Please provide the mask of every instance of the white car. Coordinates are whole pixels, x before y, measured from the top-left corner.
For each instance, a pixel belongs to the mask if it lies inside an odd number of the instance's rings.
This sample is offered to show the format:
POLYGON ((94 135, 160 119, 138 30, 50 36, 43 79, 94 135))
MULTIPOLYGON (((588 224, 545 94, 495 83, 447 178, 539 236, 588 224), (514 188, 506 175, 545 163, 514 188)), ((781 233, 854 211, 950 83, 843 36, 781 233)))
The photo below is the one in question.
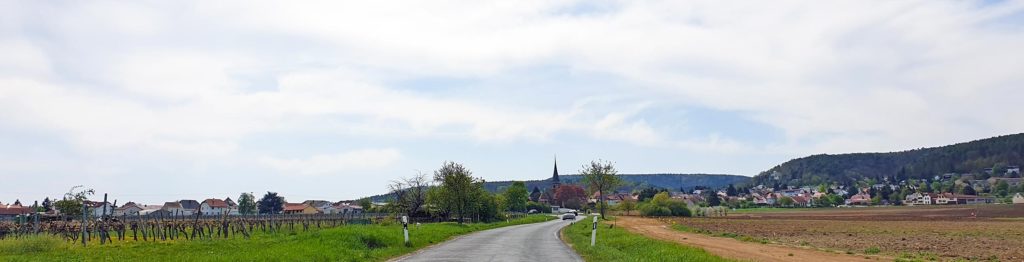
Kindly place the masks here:
POLYGON ((562 220, 575 220, 575 215, 571 213, 565 213, 567 214, 563 214, 561 217, 562 220))

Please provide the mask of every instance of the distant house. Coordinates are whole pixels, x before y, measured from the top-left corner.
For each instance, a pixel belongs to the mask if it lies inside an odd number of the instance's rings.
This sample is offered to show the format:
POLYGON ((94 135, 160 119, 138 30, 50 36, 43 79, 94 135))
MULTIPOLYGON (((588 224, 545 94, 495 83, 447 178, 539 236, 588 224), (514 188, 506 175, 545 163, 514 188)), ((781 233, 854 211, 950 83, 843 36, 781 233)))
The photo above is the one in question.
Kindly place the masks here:
POLYGON ((935 199, 935 204, 942 205, 965 204, 979 204, 994 203, 994 198, 981 197, 974 195, 963 195, 947 193, 940 193, 935 199))
POLYGON ((1002 181, 1004 181, 1011 187, 1015 187, 1020 186, 1023 182, 1024 184, 1024 178, 1002 178, 992 177, 994 178, 989 178, 986 182, 991 185, 995 185, 1002 181))
POLYGON ((794 204, 794 207, 811 207, 812 203, 811 199, 810 198, 798 195, 798 196, 789 197, 793 200, 794 204))
POLYGON ((777 193, 787 197, 791 197, 800 196, 804 194, 804 189, 785 189, 787 190, 783 190, 777 191, 777 193))
POLYGON ((223 214, 232 215, 238 215, 238 209, 232 209, 230 205, 226 201, 218 199, 211 198, 203 201, 200 205, 199 211, 204 215, 225 215, 223 214))
POLYGON ((107 215, 113 215, 115 207, 108 202, 83 201, 86 207, 87 207, 88 211, 92 217, 99 217, 107 215))
POLYGON ((1006 174, 1021 174, 1019 166, 1008 166, 1006 172, 1006 174))
POLYGON ((324 200, 307 200, 302 203, 315 207, 318 207, 329 206, 333 204, 332 202, 324 200))
POLYGON ((340 202, 332 206, 332 213, 328 214, 358 214, 363 212, 363 207, 350 203, 340 202))
POLYGON ((115 208, 114 213, 113 211, 113 216, 127 216, 134 215, 138 213, 144 209, 134 202, 129 202, 119 207, 115 208))
POLYGON ((912 206, 915 205, 933 205, 933 198, 937 195, 929 193, 914 193, 906 196, 905 201, 904 199, 904 204, 912 206))
POLYGON ((21 215, 25 215, 32 214, 33 210, 29 207, 25 207, 20 205, 6 205, 0 204, 0 218, 10 218, 15 217, 21 215))
POLYGON ((321 212, 315 208, 307 204, 299 203, 285 203, 283 209, 283 214, 316 214, 321 212))
MULTIPOLYGON (((152 218, 159 218, 164 217, 162 218, 178 216, 182 214, 169 211, 165 209, 145 209, 138 213, 140 216, 152 218)), ((181 212, 178 208, 176 212, 181 212)))
POLYGON ((871 196, 866 193, 859 193, 847 199, 846 204, 849 205, 870 205, 872 200, 871 201, 871 196))
POLYGON ((183 208, 181 202, 166 202, 159 210, 165 212, 160 212, 152 211, 146 212, 147 214, 158 213, 163 213, 167 214, 174 215, 188 216, 194 214, 193 210, 183 208))
POLYGON ((1023 193, 1018 193, 1016 194, 1015 194, 1012 200, 1012 203, 1015 204, 1024 204, 1024 195, 1021 194, 1023 193))
POLYGON ((179 200, 178 203, 180 203, 182 209, 187 210, 191 213, 188 214, 193 214, 200 211, 201 203, 195 200, 179 200))

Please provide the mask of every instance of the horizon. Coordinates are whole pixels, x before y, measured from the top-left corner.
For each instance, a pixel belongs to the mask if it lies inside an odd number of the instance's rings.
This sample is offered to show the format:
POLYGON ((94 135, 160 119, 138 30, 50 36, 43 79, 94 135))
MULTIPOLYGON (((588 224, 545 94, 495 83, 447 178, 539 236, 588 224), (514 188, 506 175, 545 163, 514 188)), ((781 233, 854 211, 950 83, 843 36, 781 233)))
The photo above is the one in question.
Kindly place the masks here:
POLYGON ((382 4, 324 2, 303 7, 285 2, 254 6, 241 2, 184 1, 164 3, 80 3, 12 2, 0 11, 0 115, 0 178, 7 187, 0 194, 0 203, 58 198, 78 184, 124 202, 159 203, 181 199, 236 198, 243 192, 277 192, 291 201, 312 199, 347 200, 385 193, 387 182, 435 170, 445 161, 460 162, 486 181, 547 180, 556 157, 562 174, 572 174, 591 160, 611 160, 622 174, 715 174, 753 176, 792 159, 813 155, 914 150, 1022 133, 1024 66, 1024 1, 856 1, 841 3, 745 3, 741 5, 592 1, 540 1, 511 4, 475 2, 382 4))

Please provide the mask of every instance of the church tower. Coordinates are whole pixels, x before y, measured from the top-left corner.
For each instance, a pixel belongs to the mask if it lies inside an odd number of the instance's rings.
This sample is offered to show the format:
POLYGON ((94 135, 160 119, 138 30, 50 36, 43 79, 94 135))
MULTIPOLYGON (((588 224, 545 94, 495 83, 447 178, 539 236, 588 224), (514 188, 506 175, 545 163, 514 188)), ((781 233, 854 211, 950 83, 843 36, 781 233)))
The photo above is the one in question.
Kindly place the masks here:
POLYGON ((554 168, 552 178, 551 177, 552 183, 552 190, 555 191, 559 187, 561 183, 560 182, 559 176, 557 168, 557 157, 554 162, 554 168))

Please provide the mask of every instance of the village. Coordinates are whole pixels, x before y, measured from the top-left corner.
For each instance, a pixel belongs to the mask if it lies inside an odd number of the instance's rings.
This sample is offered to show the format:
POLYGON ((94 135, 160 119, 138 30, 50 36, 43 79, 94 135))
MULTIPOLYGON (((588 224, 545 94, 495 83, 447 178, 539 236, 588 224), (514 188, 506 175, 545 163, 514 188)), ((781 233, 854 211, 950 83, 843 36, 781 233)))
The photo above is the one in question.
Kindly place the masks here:
MULTIPOLYGON (((161 205, 147 205, 130 202, 117 206, 116 203, 97 201, 82 201, 87 209, 85 213, 90 217, 101 217, 110 216, 115 217, 132 216, 154 217, 207 216, 221 216, 225 215, 232 216, 254 214, 255 210, 246 211, 241 209, 235 201, 229 197, 223 199, 211 198, 201 201, 185 199, 166 202, 161 205)), ((308 200, 300 203, 284 203, 277 214, 330 214, 357 215, 364 212, 364 208, 354 201, 340 201, 334 202, 323 200, 308 200)), ((30 216, 38 213, 41 217, 58 217, 61 211, 48 205, 25 205, 16 200, 13 204, 0 204, 0 219, 11 219, 21 216, 30 216)))

